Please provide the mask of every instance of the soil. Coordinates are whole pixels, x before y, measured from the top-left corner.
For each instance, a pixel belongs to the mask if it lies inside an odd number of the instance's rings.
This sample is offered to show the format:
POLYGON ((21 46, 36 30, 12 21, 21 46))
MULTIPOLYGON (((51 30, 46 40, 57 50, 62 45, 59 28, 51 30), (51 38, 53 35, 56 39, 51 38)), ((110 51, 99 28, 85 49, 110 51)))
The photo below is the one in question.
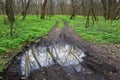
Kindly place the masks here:
POLYGON ((25 46, 23 51, 22 51, 15 56, 12 61, 8 66, 3 72, 2 74, 3 80, 120 80, 120 61, 116 59, 108 54, 106 54, 107 52, 103 49, 82 39, 81 37, 76 35, 73 30, 69 27, 67 23, 64 20, 64 27, 65 28, 61 29, 57 27, 58 23, 56 23, 55 27, 50 31, 47 38, 45 39, 41 39, 39 42, 30 44, 25 46), (24 53, 24 51, 28 49, 29 47, 30 46, 34 44, 36 47, 40 45, 50 46, 51 45, 62 42, 63 41, 69 44, 79 48, 86 54, 86 56, 81 64, 84 68, 85 70, 84 72, 80 72, 70 73, 66 72, 65 69, 58 64, 47 67, 43 67, 42 69, 38 69, 31 72, 27 78, 23 77, 21 74, 19 66, 20 62, 19 56, 24 53))
POLYGON ((43 68, 39 70, 39 69, 32 72, 30 74, 25 80, 106 80, 102 75, 90 73, 89 74, 84 72, 76 73, 67 73, 61 66, 57 65, 53 65, 53 66, 43 68))
POLYGON ((103 49, 105 52, 106 53, 110 55, 112 57, 119 61, 120 61, 120 44, 108 44, 104 45, 101 45, 103 49))

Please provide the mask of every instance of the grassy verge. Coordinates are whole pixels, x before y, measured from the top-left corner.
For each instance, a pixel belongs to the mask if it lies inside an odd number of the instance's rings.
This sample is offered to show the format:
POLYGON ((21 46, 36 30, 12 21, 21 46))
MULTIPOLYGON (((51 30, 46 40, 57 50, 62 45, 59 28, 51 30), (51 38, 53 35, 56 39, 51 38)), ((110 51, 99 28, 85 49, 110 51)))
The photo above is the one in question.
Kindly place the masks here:
POLYGON ((3 16, 0 16, 0 72, 3 68, 3 63, 7 61, 4 61, 4 59, 1 59, 2 56, 6 56, 7 53, 13 53, 11 54, 18 52, 25 43, 35 41, 40 37, 46 36, 57 20, 59 23, 59 27, 63 28, 61 27, 65 26, 63 24, 62 18, 63 19, 68 22, 69 25, 74 29, 76 33, 84 39, 93 43, 102 44, 120 44, 120 34, 119 36, 120 30, 120 20, 114 21, 110 21, 106 20, 106 22, 102 17, 98 17, 98 21, 95 22, 93 26, 92 21, 92 19, 90 19, 90 26, 87 28, 84 27, 86 22, 86 17, 82 16, 77 16, 72 20, 69 19, 70 16, 56 15, 50 18, 48 18, 48 17, 44 20, 37 19, 36 16, 27 16, 25 21, 22 21, 20 17, 19 16, 14 24, 14 29, 15 33, 13 37, 10 36, 9 31, 10 33, 10 28, 8 24, 3 24, 3 16))
POLYGON ((57 16, 59 15, 55 15, 51 18, 53 18, 60 23, 58 25, 59 28, 63 28, 64 27, 63 20, 61 20, 65 18, 66 17, 61 15, 57 16))
POLYGON ((108 20, 104 20, 102 17, 98 17, 98 21, 95 21, 94 25, 92 22, 92 18, 90 18, 90 24, 88 28, 85 28, 86 21, 86 17, 82 16, 77 16, 72 20, 69 19, 70 16, 58 16, 61 17, 68 22, 69 25, 74 29, 76 33, 84 39, 93 43, 102 44, 120 44, 120 20, 116 20, 112 21, 108 20))
POLYGON ((11 37, 10 34, 10 28, 8 24, 4 24, 3 21, 3 16, 0 16, 0 72, 2 70, 3 66, 2 66, 6 61, 3 60, 5 59, 1 59, 1 57, 3 57, 4 55, 4 57, 8 55, 6 54, 13 54, 17 52, 21 49, 23 45, 30 42, 35 41, 40 37, 42 37, 46 36, 51 29, 55 24, 55 22, 56 22, 54 18, 47 19, 43 20, 37 19, 36 16, 28 16, 27 15, 26 20, 22 21, 20 17, 18 18, 17 19, 13 26, 13 32, 15 32, 14 36, 11 37))
POLYGON ((85 28, 86 21, 86 17, 84 16, 77 16, 72 20, 69 19, 70 16, 58 16, 61 17, 68 22, 69 26, 72 27, 76 34, 82 37, 83 39, 95 44, 96 44, 102 47, 104 51, 105 48, 105 50, 108 49, 107 53, 113 57, 116 57, 118 60, 119 62, 120 58, 120 20, 116 20, 112 21, 108 20, 104 20, 104 18, 100 17, 98 17, 98 21, 95 21, 95 22, 93 25, 92 18, 90 18, 90 24, 88 28, 85 28))

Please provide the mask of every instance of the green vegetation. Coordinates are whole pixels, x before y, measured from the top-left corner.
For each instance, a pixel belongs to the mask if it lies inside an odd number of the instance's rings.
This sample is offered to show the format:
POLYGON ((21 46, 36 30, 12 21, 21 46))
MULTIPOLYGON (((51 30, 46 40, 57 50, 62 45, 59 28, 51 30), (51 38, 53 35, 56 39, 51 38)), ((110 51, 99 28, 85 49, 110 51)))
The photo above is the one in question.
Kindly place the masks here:
POLYGON ((48 19, 42 20, 38 19, 37 21, 37 18, 33 16, 28 16, 26 20, 24 21, 23 21, 19 18, 20 19, 16 20, 18 22, 15 22, 13 28, 14 26, 14 31, 12 32, 15 32, 14 36, 12 37, 8 34, 10 33, 9 26, 10 25, 7 25, 3 24, 3 20, 1 18, 0 23, 0 54, 3 54, 1 53, 8 51, 12 51, 12 53, 14 49, 15 51, 16 47, 18 49, 22 46, 27 42, 35 41, 35 40, 39 38, 37 37, 41 37, 47 35, 50 30, 55 24, 55 20, 53 19, 48 19))
POLYGON ((15 19, 17 19, 13 26, 14 28, 13 33, 14 31, 14 36, 11 37, 10 34, 10 28, 8 24, 4 24, 3 19, 5 18, 2 16, 0 16, 0 71, 2 70, 3 66, 1 66, 5 61, 4 62, 2 58, 1 60, 1 57, 7 54, 12 53, 12 54, 18 52, 20 49, 21 51, 22 46, 30 42, 35 41, 41 37, 45 37, 51 29, 55 24, 56 21, 60 22, 58 26, 62 28, 64 26, 63 24, 63 20, 67 21, 70 27, 72 27, 78 35, 82 37, 84 39, 93 43, 106 44, 120 44, 120 34, 119 36, 120 30, 120 20, 112 21, 105 20, 101 17, 98 17, 98 21, 95 21, 94 26, 90 17, 90 24, 88 28, 86 28, 84 27, 86 23, 86 17, 82 16, 77 16, 72 20, 69 19, 70 16, 68 15, 69 16, 58 15, 60 16, 56 15, 50 18, 46 17, 45 21, 38 18, 38 20, 36 16, 28 16, 27 15, 26 20, 22 21, 20 16, 15 19))
POLYGON ((63 28, 64 27, 63 20, 66 16, 60 15, 59 16, 57 15, 53 16, 52 18, 59 22, 58 26, 59 28, 63 28))
MULTIPOLYGON (((115 44, 119 44, 120 42, 120 34, 119 36, 120 32, 120 20, 116 21, 111 21, 113 22, 106 20, 108 21, 103 20, 105 19, 99 18, 99 22, 95 22, 93 26, 92 21, 91 23, 89 27, 90 28, 84 28, 84 26, 81 26, 84 24, 85 26, 84 21, 82 24, 82 21, 85 19, 81 20, 81 22, 81 23, 77 24, 77 26, 75 28, 76 33, 81 36, 85 39, 91 42, 99 43, 104 44, 111 44, 111 43, 115 44)), ((77 22, 77 21, 78 20, 74 21, 77 22)))
POLYGON ((74 29, 76 33, 84 39, 93 43, 102 44, 120 44, 120 20, 116 20, 112 21, 108 20, 104 20, 104 18, 100 17, 98 17, 98 21, 95 21, 93 25, 92 18, 90 18, 90 23, 88 28, 85 28, 86 21, 86 17, 82 16, 77 16, 72 20, 69 19, 69 16, 58 16, 56 17, 61 18, 68 22, 69 26, 70 26, 74 29))
MULTIPOLYGON (((43 20, 37 19, 36 16, 28 16, 27 15, 26 20, 22 21, 20 17, 16 19, 19 19, 15 21, 17 22, 15 22, 13 28, 14 26, 14 31, 12 32, 16 32, 15 33, 13 37, 10 36, 10 28, 8 24, 4 24, 3 16, 0 16, 0 65, 2 65, 3 61, 4 62, 1 58, 4 55, 8 53, 8 54, 11 53, 12 53, 12 54, 17 52, 21 49, 23 45, 30 42, 35 41, 39 38, 47 35, 48 33, 55 24, 56 22, 55 20, 51 18, 52 19, 47 19, 43 20)), ((3 66, 1 66, 0 67, 0 71, 1 71, 3 66)))

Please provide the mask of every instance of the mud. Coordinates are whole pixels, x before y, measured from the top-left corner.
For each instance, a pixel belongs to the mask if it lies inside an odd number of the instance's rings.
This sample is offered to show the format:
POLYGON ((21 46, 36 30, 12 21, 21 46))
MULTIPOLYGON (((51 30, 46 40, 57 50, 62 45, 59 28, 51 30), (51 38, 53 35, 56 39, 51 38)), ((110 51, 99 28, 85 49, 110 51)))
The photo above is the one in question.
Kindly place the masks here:
POLYGON ((35 43, 28 44, 23 47, 23 50, 16 55, 11 61, 7 67, 8 68, 5 68, 2 74, 3 80, 120 80, 120 62, 106 54, 102 49, 84 40, 80 37, 75 34, 73 30, 69 27, 67 23, 64 20, 64 27, 63 29, 59 29, 57 26, 58 23, 56 23, 55 27, 50 31, 47 38, 42 39, 41 38, 39 42, 35 43), (80 63, 81 65, 84 69, 83 71, 78 72, 74 70, 74 72, 68 72, 72 70, 71 68, 65 68, 70 66, 68 66, 64 67, 59 65, 60 64, 56 64, 46 67, 42 67, 42 68, 31 71, 27 77, 23 75, 20 69, 20 65, 21 61, 20 56, 22 56, 25 52, 26 51, 32 46, 38 47, 39 46, 52 46, 58 43, 62 43, 64 42, 67 44, 71 45, 80 49, 86 54, 86 57, 84 57, 84 61, 80 63))
POLYGON ((35 70, 34 72, 30 72, 32 73, 25 79, 28 80, 107 80, 101 75, 91 73, 87 74, 89 73, 82 72, 76 73, 78 72, 74 73, 67 73, 63 68, 63 67, 58 66, 60 65, 54 65, 49 67, 48 67, 40 69, 41 70, 35 70))

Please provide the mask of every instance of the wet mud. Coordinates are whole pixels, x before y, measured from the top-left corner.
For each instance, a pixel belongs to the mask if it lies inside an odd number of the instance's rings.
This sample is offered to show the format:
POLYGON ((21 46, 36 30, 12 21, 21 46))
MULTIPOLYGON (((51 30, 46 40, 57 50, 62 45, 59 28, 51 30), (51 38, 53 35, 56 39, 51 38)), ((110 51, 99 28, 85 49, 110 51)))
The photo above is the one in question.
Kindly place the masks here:
POLYGON ((100 48, 84 40, 79 36, 76 35, 72 29, 68 26, 67 22, 64 21, 64 28, 58 28, 58 23, 56 23, 55 27, 50 31, 47 38, 41 38, 38 42, 25 45, 21 51, 15 56, 1 74, 2 74, 3 80, 120 80, 120 62, 118 61, 117 61, 108 55, 100 48), (61 47, 55 48, 56 50, 57 48, 59 52, 52 51, 51 47, 56 47, 56 45, 60 45, 60 46, 61 47), (46 62, 47 64, 45 65, 44 59, 40 59, 43 58, 47 55, 44 54, 49 54, 49 58, 44 58, 48 60, 46 62), (69 53, 65 55, 68 55, 72 57, 68 58, 66 58, 68 57, 63 55, 61 58, 60 54, 66 54, 64 53, 69 53), (68 49, 65 47, 62 46, 69 45, 71 47, 72 45, 72 48, 68 48, 68 49), (43 56, 39 58, 40 57, 36 54, 40 54, 43 53, 43 56), (83 52, 84 56, 80 57, 79 54, 80 56, 83 52), (32 55, 34 59, 31 59, 31 55, 32 55), (43 46, 45 49, 42 50, 43 46), (59 49, 58 48, 63 47, 61 48, 63 49, 59 49), (37 66, 32 66, 33 64, 37 66), (64 45, 61 46, 61 45, 62 44, 64 45), (71 55, 69 54, 70 52, 71 54, 71 55), (58 55, 58 56, 56 55, 57 53, 58 55), (43 63, 40 62, 44 61, 43 62, 43 63), (63 60, 62 58, 63 56, 63 60), (65 56, 65 60, 64 58, 65 56))

